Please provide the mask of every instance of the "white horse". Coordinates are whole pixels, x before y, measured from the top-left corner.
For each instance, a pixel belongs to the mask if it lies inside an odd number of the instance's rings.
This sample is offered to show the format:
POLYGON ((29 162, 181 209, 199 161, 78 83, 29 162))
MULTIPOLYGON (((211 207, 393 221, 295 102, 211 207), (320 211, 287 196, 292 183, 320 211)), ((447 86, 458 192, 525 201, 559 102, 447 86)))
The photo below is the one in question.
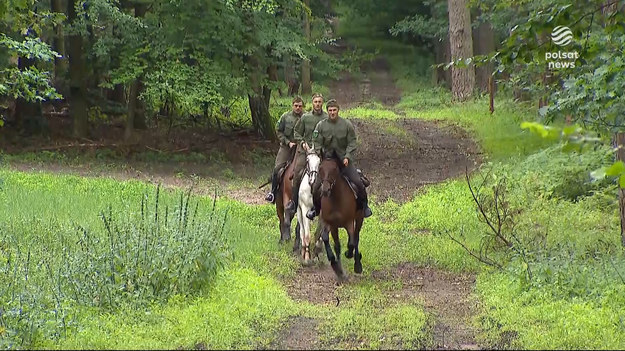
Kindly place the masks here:
POLYGON ((297 212, 297 219, 300 224, 300 231, 299 231, 301 247, 301 257, 305 265, 309 265, 311 262, 310 244, 311 238, 311 231, 312 221, 306 217, 306 213, 314 206, 313 202, 312 187, 316 180, 321 159, 312 146, 307 150, 306 161, 306 169, 300 184, 299 193, 299 198, 297 212))

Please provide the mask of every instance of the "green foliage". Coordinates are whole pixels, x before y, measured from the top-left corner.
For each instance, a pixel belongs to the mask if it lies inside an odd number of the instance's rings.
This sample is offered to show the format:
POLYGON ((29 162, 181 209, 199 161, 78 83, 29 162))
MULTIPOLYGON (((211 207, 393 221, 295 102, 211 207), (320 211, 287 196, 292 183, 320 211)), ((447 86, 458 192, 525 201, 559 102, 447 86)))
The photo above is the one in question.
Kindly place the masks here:
POLYGON ((157 305, 147 310, 125 309, 113 314, 99 314, 95 311, 86 310, 80 314, 80 329, 57 344, 46 340, 42 340, 41 348, 88 349, 158 349, 162 348, 173 349, 179 348, 190 349, 201 346, 211 349, 255 349, 261 346, 268 346, 266 336, 275 333, 279 327, 283 325, 289 315, 295 313, 296 305, 291 301, 280 283, 274 279, 259 274, 253 270, 235 267, 219 273, 213 286, 206 295, 190 299, 176 295, 163 305, 157 305))
MULTIPOLYGON (((21 98, 31 102, 39 102, 49 99, 57 99, 61 97, 50 84, 51 76, 47 69, 41 69, 36 66, 32 66, 24 69, 19 69, 16 67, 7 67, 0 70, 0 96, 9 96, 13 98, 21 98)), ((3 34, 0 37, 0 46, 6 47, 10 55, 14 55, 37 62, 48 62, 54 60, 55 57, 59 57, 58 53, 54 52, 47 44, 42 42, 40 38, 33 38, 27 37, 21 42, 15 40, 3 34)), ((4 67, 4 63, 0 63, 0 68, 4 67)))
POLYGON ((481 147, 491 160, 499 160, 528 155, 537 150, 556 143, 555 142, 521 130, 518 126, 531 112, 528 107, 515 104, 508 100, 504 100, 496 107, 496 111, 491 115, 488 110, 487 99, 479 98, 474 101, 459 105, 452 105, 448 107, 419 110, 404 110, 407 116, 429 120, 439 120, 452 125, 459 125, 471 132, 481 147))
POLYGON ((480 316, 479 321, 485 329, 484 341, 497 345, 497 348, 516 349, 621 349, 625 342, 622 319, 620 313, 625 306, 622 296, 623 292, 623 284, 616 271, 619 260, 614 265, 602 266, 605 262, 589 265, 570 264, 568 268, 552 269, 545 269, 543 274, 553 277, 550 281, 543 281, 539 288, 530 289, 524 288, 523 284, 504 273, 483 275, 479 277, 477 289, 487 312, 480 316), (572 294, 561 290, 566 286, 576 286, 584 288, 572 294))
POLYGON ((347 118, 369 119, 380 120, 392 120, 402 118, 401 116, 397 115, 394 111, 386 109, 379 103, 375 102, 370 102, 370 103, 353 108, 347 109, 341 112, 341 115, 347 118))
POLYGON ((610 163, 610 150, 600 148, 579 154, 562 152, 563 145, 556 145, 528 157, 519 167, 518 171, 522 173, 527 179, 525 184, 527 192, 535 196, 556 197, 568 200, 575 200, 582 196, 587 196, 607 186, 608 181, 592 182, 590 171, 604 166, 610 163), (543 166, 549 164, 549 169, 543 166))
POLYGON ((167 300, 172 296, 199 295, 210 287, 217 271, 226 261, 225 239, 221 232, 230 228, 223 208, 216 209, 204 200, 194 201, 180 193, 177 200, 167 193, 159 195, 152 201, 141 195, 141 185, 119 185, 110 181, 77 180, 77 177, 54 177, 2 172, 4 185, 0 191, 0 206, 4 208, 0 230, 0 300, 4 310, 0 326, 5 331, 0 338, 3 345, 10 347, 29 347, 44 339, 57 340, 66 336, 76 326, 80 313, 91 306, 111 311, 132 306, 138 308, 167 300), (96 203, 115 204, 98 219, 96 203), (133 195, 144 200, 132 206, 128 199, 133 195), (95 193, 87 200, 83 199, 86 192, 95 193), (58 202, 61 192, 67 200, 58 202))
MULTIPOLYGON (((423 1, 423 5, 429 7, 428 11, 421 10, 421 12, 417 12, 415 15, 406 17, 402 20, 394 24, 390 31, 392 35, 397 36, 403 33, 408 33, 430 39, 434 39, 438 40, 446 38, 448 30, 448 26, 447 3, 439 1, 423 1)), ((408 11, 414 11, 412 8, 408 11)))
POLYGON ((571 3, 564 1, 554 1, 524 2, 518 6, 510 7, 507 1, 489 1, 479 2, 486 8, 493 9, 491 18, 517 16, 509 25, 509 36, 502 43, 502 47, 492 58, 497 64, 498 73, 509 72, 510 82, 534 96, 544 98, 549 97, 550 104, 539 111, 547 123, 566 117, 596 131, 602 132, 612 132, 622 129, 622 103, 619 92, 623 89, 622 73, 625 67, 623 59, 611 57, 608 53, 622 51, 625 40, 625 33, 621 25, 624 14, 615 6, 611 9, 605 1, 597 0, 583 3, 571 3), (550 38, 552 29, 559 25, 569 26, 573 34, 573 41, 565 47, 556 46, 550 38), (565 69, 558 69, 549 66, 549 62, 559 61, 548 56, 562 51, 573 52, 575 57, 562 59, 574 64, 565 69))

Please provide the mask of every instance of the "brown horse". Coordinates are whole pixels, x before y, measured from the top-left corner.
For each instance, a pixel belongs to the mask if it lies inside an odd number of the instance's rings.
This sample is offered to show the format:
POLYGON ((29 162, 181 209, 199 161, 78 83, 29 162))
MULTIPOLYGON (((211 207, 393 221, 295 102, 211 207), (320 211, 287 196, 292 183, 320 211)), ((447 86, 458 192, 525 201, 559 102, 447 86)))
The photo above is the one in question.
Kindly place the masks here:
POLYGON ((352 191, 347 182, 341 174, 339 169, 338 160, 334 158, 329 159, 325 158, 321 163, 319 170, 319 176, 321 180, 321 198, 320 225, 325 226, 321 233, 328 259, 339 280, 344 280, 346 277, 343 271, 340 261, 340 244, 338 232, 339 228, 344 228, 348 234, 348 249, 345 254, 347 258, 355 258, 354 269, 354 273, 362 273, 362 266, 361 261, 362 255, 359 251, 359 236, 362 226, 364 218, 364 214, 362 209, 357 209, 356 199, 352 191), (336 258, 330 247, 328 231, 332 233, 336 258))
MULTIPOLYGON (((295 160, 295 147, 293 147, 291 153, 290 162, 285 170, 283 175, 279 183, 279 188, 277 192, 275 201, 277 213, 280 223, 280 232, 281 234, 279 242, 283 243, 291 239, 291 223, 294 215, 295 214, 284 210, 292 197, 292 180, 294 172, 295 160)), ((296 231, 296 239, 294 243, 293 251, 299 250, 300 241, 299 236, 300 225, 297 222, 296 231)))

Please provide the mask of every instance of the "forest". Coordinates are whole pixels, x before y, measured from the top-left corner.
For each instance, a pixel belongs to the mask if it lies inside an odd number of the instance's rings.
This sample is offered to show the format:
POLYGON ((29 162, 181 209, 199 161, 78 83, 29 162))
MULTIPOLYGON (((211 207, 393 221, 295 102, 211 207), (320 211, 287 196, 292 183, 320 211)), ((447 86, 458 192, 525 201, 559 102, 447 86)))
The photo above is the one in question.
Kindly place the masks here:
POLYGON ((625 349, 625 62, 625 0, 446 0, 1 0, 0 13, 0 349, 625 349), (333 124, 332 113, 298 141, 288 132, 316 113, 314 101, 321 96, 325 113, 334 108, 356 135, 355 151, 336 161, 313 158, 341 140, 318 138, 322 123, 333 124), (327 169, 362 169, 372 216, 363 218, 358 189, 327 169), (283 209, 300 179, 298 207, 297 213, 283 209), (266 200, 274 172, 279 182, 275 203, 266 200), (283 175, 275 161, 283 149, 291 153, 283 175), (311 224, 303 217, 316 199, 321 207, 311 224), (345 226, 336 226, 330 218, 349 216, 345 226), (303 102, 303 117, 294 113, 299 96, 303 102), (339 204, 354 202, 356 210, 342 210, 339 204), (298 154, 306 161, 298 174, 298 154), (297 124, 284 119, 297 115, 297 124))

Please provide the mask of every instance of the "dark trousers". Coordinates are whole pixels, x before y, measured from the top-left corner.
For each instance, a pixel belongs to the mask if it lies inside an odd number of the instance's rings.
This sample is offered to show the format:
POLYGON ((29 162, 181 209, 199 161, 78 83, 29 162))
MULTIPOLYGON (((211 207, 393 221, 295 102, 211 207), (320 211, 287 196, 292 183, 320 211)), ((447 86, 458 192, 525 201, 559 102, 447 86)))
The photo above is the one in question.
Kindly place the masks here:
POLYGON ((358 208, 362 209, 364 204, 368 203, 367 195, 365 187, 360 176, 352 162, 350 162, 346 168, 341 162, 341 173, 347 177, 356 187, 356 191, 358 199, 357 200, 358 208))
POLYGON ((274 168, 271 178, 272 185, 271 192, 275 195, 278 188, 280 179, 278 177, 278 172, 293 156, 293 149, 288 147, 284 145, 280 145, 275 161, 274 168))

